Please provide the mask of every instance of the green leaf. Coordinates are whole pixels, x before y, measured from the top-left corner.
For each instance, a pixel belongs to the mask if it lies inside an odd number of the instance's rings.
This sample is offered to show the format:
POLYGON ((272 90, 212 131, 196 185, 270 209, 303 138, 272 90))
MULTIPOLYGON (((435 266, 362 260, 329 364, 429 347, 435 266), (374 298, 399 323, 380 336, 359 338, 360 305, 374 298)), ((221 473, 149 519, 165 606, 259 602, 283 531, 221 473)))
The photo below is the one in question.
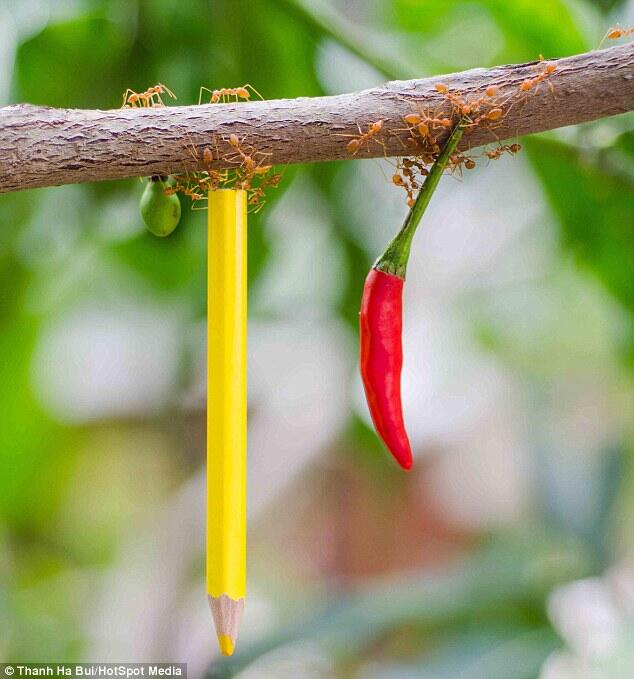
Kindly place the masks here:
POLYGON ((554 140, 540 137, 526 139, 525 145, 534 168, 541 180, 546 194, 559 221, 563 245, 573 253, 579 263, 595 274, 614 295, 631 313, 634 323, 634 192, 632 184, 627 178, 611 172, 584 158, 575 148, 554 140))

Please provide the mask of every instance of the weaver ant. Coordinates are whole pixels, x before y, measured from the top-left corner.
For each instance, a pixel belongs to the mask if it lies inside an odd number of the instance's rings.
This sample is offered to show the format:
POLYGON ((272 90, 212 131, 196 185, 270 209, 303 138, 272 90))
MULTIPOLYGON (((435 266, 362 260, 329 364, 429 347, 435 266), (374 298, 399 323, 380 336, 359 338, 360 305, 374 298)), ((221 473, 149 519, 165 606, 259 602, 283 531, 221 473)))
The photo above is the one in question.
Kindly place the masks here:
POLYGON ((377 137, 382 129, 384 121, 383 120, 379 120, 368 125, 366 132, 362 131, 360 126, 358 124, 359 135, 352 138, 346 145, 346 149, 350 154, 355 155, 364 143, 369 150, 369 141, 373 140, 384 147, 384 143, 379 139, 377 137))
POLYGON ((264 99, 257 90, 248 83, 242 86, 233 88, 223 88, 212 90, 204 86, 200 88, 199 97, 199 106, 202 102, 203 92, 209 93, 210 97, 209 103, 228 103, 232 102, 245 101, 251 99, 251 92, 261 99, 264 99))
POLYGON ((470 157, 463 153, 458 152, 450 156, 449 163, 452 172, 459 171, 462 173, 462 169, 463 167, 468 170, 474 169, 476 165, 475 161, 470 157))
POLYGON ((499 89, 497 85, 488 85, 480 96, 469 99, 465 99, 458 94, 450 91, 447 85, 443 83, 435 83, 435 89, 450 101, 453 109, 453 114, 461 117, 468 133, 482 123, 499 121, 507 112, 503 108, 509 99, 500 102, 497 96, 499 89))
MULTIPOLYGON (((414 192, 418 190, 422 184, 422 179, 429 174, 422 158, 414 157, 404 157, 397 160, 394 173, 391 178, 391 182, 395 185, 403 188, 407 195, 407 204, 409 208, 413 207, 415 200, 414 192)), ((428 162, 433 162, 433 157, 428 162)))
POLYGON ((392 175, 392 183, 397 186, 404 188, 407 195, 407 203, 408 207, 412 208, 415 202, 414 191, 418 188, 418 184, 412 179, 401 175, 398 171, 398 165, 397 167, 397 172, 392 175))
POLYGON ((522 148, 519 143, 515 143, 511 144, 507 144, 501 145, 493 149, 486 151, 485 154, 490 160, 496 160, 500 158, 504 153, 508 153, 510 155, 514 155, 518 153, 522 148))
MULTIPOLYGON (((556 71, 556 65, 552 63, 546 63, 542 71, 541 70, 534 78, 528 78, 521 82, 518 88, 520 92, 527 92, 538 87, 542 82, 556 71)), ((554 92, 554 87, 549 81, 547 84, 552 92, 554 92)), ((542 57, 539 61, 543 61, 542 57)))
POLYGON ((122 108, 149 107, 160 107, 165 106, 160 94, 166 94, 173 99, 177 98, 175 94, 166 86, 161 83, 156 84, 140 94, 129 88, 123 93, 123 99, 122 108))
POLYGON ((433 131, 439 128, 443 130, 453 127, 453 121, 449 118, 436 115, 429 115, 423 110, 419 108, 419 113, 411 113, 403 116, 403 120, 407 125, 407 130, 410 134, 409 138, 405 140, 406 145, 412 148, 418 147, 421 139, 425 144, 424 149, 431 151, 432 155, 440 152, 440 148, 437 142, 437 136, 433 131))
POLYGON ((465 131, 470 132, 477 126, 484 122, 494 122, 500 120, 508 111, 505 112, 501 107, 495 107, 480 115, 472 119, 469 119, 469 122, 465 124, 467 130, 465 131))
POLYGON ((486 104, 490 106, 499 108, 500 105, 493 99, 498 93, 499 89, 497 85, 488 85, 481 96, 468 100, 463 99, 459 94, 450 92, 448 86, 443 83, 436 83, 435 89, 449 100, 453 106, 454 112, 458 114, 463 118, 469 119, 472 115, 476 113, 486 104))
POLYGON ((634 27, 624 28, 617 24, 609 29, 603 37, 599 45, 600 49, 606 39, 613 40, 617 40, 623 37, 626 37, 634 34, 634 27))
POLYGON ((226 158, 227 162, 235 163, 240 161, 238 166, 233 171, 233 186, 249 192, 248 204, 256 207, 255 212, 259 211, 264 205, 263 200, 265 196, 264 190, 269 187, 277 187, 282 177, 282 173, 271 175, 272 165, 263 164, 267 154, 255 151, 252 146, 244 146, 244 139, 240 140, 236 134, 231 133, 227 142, 235 154, 226 158), (261 156, 260 160, 256 160, 256 156, 261 156))
MULTIPOLYGON (((263 165, 264 159, 256 161, 251 155, 254 151, 249 147, 248 152, 244 150, 242 143, 236 134, 232 133, 229 137, 228 143, 235 151, 237 155, 241 160, 240 167, 244 169, 245 178, 251 178, 255 175, 265 175, 271 169, 272 165, 263 165)), ((233 162, 237 160, 235 156, 227 159, 233 162)), ((265 155, 258 152, 252 155, 265 155)))
POLYGON ((452 127, 453 123, 451 119, 445 117, 441 118, 427 116, 424 112, 420 114, 409 114, 403 117, 403 119, 407 124, 415 127, 420 136, 427 136, 429 133, 429 127, 434 126, 446 128, 452 127))

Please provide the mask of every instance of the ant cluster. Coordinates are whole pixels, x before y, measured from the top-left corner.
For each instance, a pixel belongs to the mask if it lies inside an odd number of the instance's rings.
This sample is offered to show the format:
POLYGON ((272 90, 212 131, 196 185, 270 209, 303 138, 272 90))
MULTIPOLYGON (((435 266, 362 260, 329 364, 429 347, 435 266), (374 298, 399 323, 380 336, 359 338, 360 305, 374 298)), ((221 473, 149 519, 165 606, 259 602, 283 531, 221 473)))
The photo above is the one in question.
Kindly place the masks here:
POLYGON ((216 140, 213 149, 205 145, 201 157, 193 144, 190 151, 197 166, 203 165, 206 169, 174 175, 174 185, 165 190, 169 193, 181 192, 189 197, 195 205, 206 198, 209 191, 220 189, 236 189, 245 190, 248 195, 247 201, 253 212, 257 212, 264 206, 266 189, 277 187, 282 179, 282 173, 274 173, 272 164, 266 164, 267 154, 257 151, 254 146, 246 143, 244 139, 240 140, 237 135, 232 133, 224 142, 228 148, 228 153, 222 156, 216 140), (220 158, 233 167, 218 170, 212 167, 213 163, 220 158))
MULTIPOLYGON (((268 154, 257 151, 253 145, 247 143, 235 134, 231 134, 221 140, 226 147, 226 154, 220 151, 218 140, 214 139, 213 147, 205 145, 201 155, 193 143, 189 149, 197 169, 191 172, 173 174, 163 193, 167 195, 181 193, 191 199, 195 210, 197 205, 206 200, 208 192, 222 188, 246 190, 248 196, 247 201, 253 212, 258 212, 265 204, 265 189, 278 186, 283 174, 273 172, 273 166, 266 162, 268 154), (222 160, 233 167, 222 169, 213 169, 213 163, 222 160)), ((160 95, 165 94, 176 100, 176 97, 165 85, 160 83, 140 93, 127 89, 123 97, 123 108, 151 108, 165 106, 160 95)), ((198 104, 202 103, 204 93, 208 93, 210 104, 221 103, 236 103, 240 101, 248 101, 253 93, 262 100, 261 95, 249 83, 239 87, 212 90, 205 87, 200 88, 198 104)))
MULTIPOLYGON (((405 191, 409 208, 415 204, 415 197, 429 171, 429 167, 436 161, 442 150, 442 144, 448 133, 458 124, 463 127, 466 135, 483 126, 495 136, 495 130, 502 122, 515 103, 525 101, 529 93, 536 94, 544 81, 553 93, 554 87, 547 80, 556 70, 556 65, 549 62, 545 63, 540 54, 540 65, 535 75, 522 80, 513 91, 506 90, 505 96, 501 95, 499 85, 489 84, 470 97, 465 97, 458 91, 452 91, 444 82, 435 83, 435 89, 449 104, 449 112, 446 105, 433 111, 417 105, 415 110, 401 117, 406 127, 392 130, 387 133, 408 133, 402 143, 411 152, 397 159, 391 182, 405 191)), ((495 148, 487 150, 479 156, 457 151, 449 158, 448 169, 453 174, 476 168, 477 157, 485 158, 489 161, 500 159, 504 154, 515 155, 522 149, 519 143, 507 144, 499 143, 495 148)), ((362 149, 370 153, 370 143, 381 145, 385 152, 385 141, 380 136, 384 128, 384 119, 366 125, 365 130, 358 126, 359 135, 344 135, 352 138, 345 144, 348 154, 355 155, 362 149)))
MULTIPOLYGON (((272 164, 266 162, 269 155, 256 150, 254 146, 233 133, 221 140, 226 147, 226 151, 223 155, 216 138, 212 146, 204 146, 201 157, 197 148, 192 143, 190 152, 198 168, 202 165, 204 169, 176 176, 175 191, 180 191, 191 198, 194 203, 205 200, 209 191, 224 188, 245 190, 248 196, 247 201, 253 212, 257 212, 265 205, 265 189, 277 187, 282 178, 282 173, 274 173, 272 164), (218 170, 212 167, 214 162, 221 159, 232 167, 218 170)), ((262 100, 258 91, 248 83, 239 87, 215 89, 201 87, 199 95, 199 104, 203 103, 203 95, 207 92, 209 104, 224 103, 235 103, 251 100, 252 93, 262 100)))

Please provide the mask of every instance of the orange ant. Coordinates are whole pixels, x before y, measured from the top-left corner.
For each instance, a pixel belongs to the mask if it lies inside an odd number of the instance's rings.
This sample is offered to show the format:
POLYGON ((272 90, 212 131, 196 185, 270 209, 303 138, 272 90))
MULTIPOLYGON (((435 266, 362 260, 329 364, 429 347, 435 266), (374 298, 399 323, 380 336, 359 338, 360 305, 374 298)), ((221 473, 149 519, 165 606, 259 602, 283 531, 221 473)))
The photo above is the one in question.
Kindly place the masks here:
POLYGON ((429 174, 429 170, 425 166, 425 161, 428 164, 432 164, 435 158, 431 157, 421 157, 421 159, 415 158, 403 158, 400 163, 402 167, 402 172, 404 176, 412 179, 418 174, 423 177, 427 176, 429 174))
POLYGON ((140 94, 129 88, 124 92, 123 99, 122 108, 147 107, 160 107, 165 105, 160 94, 166 94, 173 99, 177 98, 175 94, 166 86, 161 83, 156 84, 140 94))
MULTIPOLYGON (((556 65, 552 63, 547 63, 542 71, 538 73, 535 77, 526 79, 519 84, 519 92, 527 92, 538 87, 542 82, 556 71, 556 65)), ((554 92, 554 88, 552 83, 547 83, 551 91, 554 92)))
MULTIPOLYGON (((398 159, 395 167, 396 171, 391 177, 391 181, 395 186, 402 187, 405 191, 407 195, 407 205, 411 208, 415 203, 414 192, 420 188, 422 182, 422 178, 428 175, 429 171, 424 165, 423 159, 417 158, 406 158, 398 159)), ((429 162, 433 162, 432 158, 429 162)))
POLYGON ((449 100, 453 105, 457 112, 464 117, 470 115, 473 109, 473 104, 464 102, 461 97, 449 91, 448 86, 443 83, 435 83, 435 89, 449 100))
POLYGON ((396 167, 397 171, 392 176, 391 180, 394 185, 403 188, 407 195, 407 200, 406 200, 408 207, 412 208, 415 202, 414 195, 414 190, 419 187, 412 178, 406 172, 407 168, 401 168, 400 163, 396 167), (403 175, 399 173, 403 171, 403 175))
POLYGON ((479 125, 484 122, 494 122, 500 120, 503 116, 505 114, 503 109, 500 107, 495 107, 484 113, 476 117, 466 124, 467 132, 472 130, 479 125))
POLYGON ((421 110, 420 113, 410 113, 402 117, 411 136, 405 140, 406 145, 412 148, 418 146, 418 138, 422 139, 427 147, 434 153, 438 153, 440 148, 432 131, 436 128, 448 129, 452 127, 453 123, 450 118, 433 116, 428 115, 425 111, 421 110))
POLYGON ((248 154, 243 148, 242 143, 239 139, 236 134, 232 133, 229 137, 228 143, 236 152, 242 160, 241 166, 244 168, 246 178, 250 178, 254 175, 264 175, 271 169, 271 165, 262 165, 263 160, 258 162, 250 155, 251 149, 248 154))
POLYGON ((450 157, 449 162, 450 167, 452 173, 458 171, 462 177, 462 169, 463 167, 468 170, 474 169, 476 165, 475 161, 470 157, 460 152, 456 152, 450 157))
POLYGON ((634 27, 624 28, 618 24, 608 29, 608 30, 602 39, 598 47, 601 48, 606 39, 613 40, 617 40, 623 37, 629 36, 634 34, 634 27))
POLYGON ((226 103, 249 100, 252 92, 261 99, 264 99, 257 90, 248 83, 242 86, 233 88, 222 88, 214 90, 204 87, 200 87, 199 98, 199 106, 202 102, 203 92, 209 93, 210 97, 209 103, 226 103))
MULTIPOLYGON (((264 205, 265 189, 278 186, 284 173, 272 174, 273 165, 263 163, 270 154, 260 153, 233 133, 223 140, 229 147, 231 154, 223 156, 218 144, 218 138, 214 136, 212 144, 196 146, 190 138, 186 147, 194 162, 195 171, 174 175, 176 184, 168 190, 173 193, 179 192, 189 197, 194 204, 192 209, 205 209, 195 206, 205 199, 209 191, 225 188, 245 190, 248 194, 247 201, 253 212, 258 212, 264 205), (214 169, 213 165, 224 161, 232 164, 233 168, 214 169)), ((238 99, 249 99, 248 84, 242 88, 234 88, 215 91, 208 90, 213 101, 221 100, 225 101, 227 97, 234 96, 238 99), (218 93, 217 97, 213 96, 214 92, 218 93)), ((143 97, 159 94, 152 87, 143 97)), ((137 105, 134 97, 131 105, 137 105)), ((201 99, 203 90, 208 88, 201 88, 201 99)), ((138 93, 131 93, 139 97, 138 93)))
POLYGON ((510 155, 514 155, 521 151, 522 146, 518 143, 511 144, 506 144, 498 146, 497 148, 486 151, 485 154, 490 160, 496 160, 500 158, 504 153, 508 153, 510 155))
POLYGON ((407 124, 415 127, 421 136, 427 136, 429 133, 429 126, 437 126, 447 128, 452 127, 453 123, 448 117, 440 118, 427 116, 425 113, 420 114, 409 114, 403 117, 403 119, 407 124))
POLYGON ((457 94, 450 92, 446 84, 441 83, 437 83, 434 88, 442 94, 450 101, 454 108, 454 112, 461 116, 466 121, 468 126, 473 126, 478 124, 483 121, 495 121, 502 117, 504 112, 502 107, 506 102, 500 102, 494 98, 499 93, 499 87, 496 85, 488 85, 485 89, 483 94, 470 100, 465 100, 457 94), (486 104, 489 111, 474 118, 474 114, 478 113, 486 104))
POLYGON ((265 154, 253 151, 252 147, 246 147, 236 134, 232 133, 227 142, 237 155, 226 159, 231 162, 241 161, 238 167, 234 170, 233 186, 249 191, 248 205, 256 206, 255 213, 263 207, 264 189, 268 187, 276 187, 282 179, 282 174, 270 175, 273 165, 263 165, 265 154), (253 157, 258 155, 263 156, 259 162, 253 157))
POLYGON ((369 149, 369 142, 372 138, 376 142, 384 146, 383 142, 375 137, 382 131, 384 120, 379 120, 368 125, 367 131, 364 133, 358 125, 359 135, 352 138, 346 145, 346 149, 350 154, 355 155, 364 143, 369 149))

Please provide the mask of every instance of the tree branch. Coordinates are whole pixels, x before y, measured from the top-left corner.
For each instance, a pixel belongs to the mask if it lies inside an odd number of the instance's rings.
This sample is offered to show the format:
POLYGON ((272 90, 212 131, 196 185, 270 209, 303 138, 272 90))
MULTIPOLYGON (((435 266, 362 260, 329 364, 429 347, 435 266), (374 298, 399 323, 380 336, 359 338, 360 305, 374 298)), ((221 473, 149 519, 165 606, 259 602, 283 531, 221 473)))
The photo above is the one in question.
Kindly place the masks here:
POLYGON ((422 107, 438 115, 449 112, 449 102, 433 88, 439 80, 466 97, 480 95, 488 84, 498 85, 500 100, 513 97, 505 115, 493 129, 481 125, 465 136, 461 148, 473 148, 487 143, 624 113, 634 109, 634 43, 556 60, 556 71, 535 91, 519 94, 518 87, 523 80, 536 76, 540 62, 474 70, 422 80, 394 81, 377 88, 338 96, 249 102, 236 104, 94 111, 40 107, 24 104, 0 108, 0 192, 47 186, 188 171, 202 168, 202 151, 207 146, 214 152, 216 168, 232 165, 226 158, 235 154, 226 141, 232 132, 267 157, 267 163, 301 163, 352 158, 345 148, 350 136, 374 121, 384 120, 380 144, 371 142, 353 157, 361 158, 408 154, 404 141, 409 136, 401 117, 422 107))

